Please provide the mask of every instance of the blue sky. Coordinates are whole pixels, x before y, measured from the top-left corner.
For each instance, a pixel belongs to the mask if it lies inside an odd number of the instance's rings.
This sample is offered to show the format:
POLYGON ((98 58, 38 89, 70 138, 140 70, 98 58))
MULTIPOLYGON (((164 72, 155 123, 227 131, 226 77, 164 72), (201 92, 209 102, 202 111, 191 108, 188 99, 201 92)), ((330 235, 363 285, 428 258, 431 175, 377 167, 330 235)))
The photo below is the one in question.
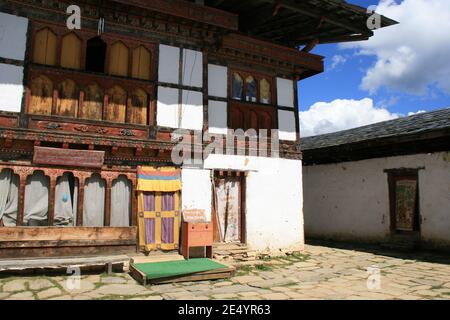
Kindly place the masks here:
MULTIPOLYGON (((381 0, 380 5, 378 0, 347 0, 348 2, 362 6, 379 5, 380 13, 387 15, 400 22, 401 26, 389 27, 379 31, 382 35, 372 38, 364 44, 347 47, 337 44, 319 45, 311 52, 325 56, 325 72, 299 82, 299 104, 302 117, 311 121, 321 121, 320 114, 326 117, 328 113, 315 112, 313 119, 308 112, 315 103, 322 102, 329 104, 321 106, 322 110, 331 107, 331 103, 338 99, 344 100, 338 106, 345 109, 345 100, 355 100, 372 99, 374 109, 385 109, 385 117, 372 117, 352 123, 350 111, 346 111, 347 119, 339 124, 335 121, 321 126, 308 129, 307 135, 317 134, 341 130, 422 111, 428 111, 450 107, 450 67, 442 67, 450 63, 450 46, 444 43, 450 39, 440 28, 450 29, 450 0, 381 0), (417 24, 427 24, 426 20, 434 11, 443 17, 433 29, 418 32, 405 17, 414 16, 417 24)), ((358 117, 358 108, 351 111, 358 117)))

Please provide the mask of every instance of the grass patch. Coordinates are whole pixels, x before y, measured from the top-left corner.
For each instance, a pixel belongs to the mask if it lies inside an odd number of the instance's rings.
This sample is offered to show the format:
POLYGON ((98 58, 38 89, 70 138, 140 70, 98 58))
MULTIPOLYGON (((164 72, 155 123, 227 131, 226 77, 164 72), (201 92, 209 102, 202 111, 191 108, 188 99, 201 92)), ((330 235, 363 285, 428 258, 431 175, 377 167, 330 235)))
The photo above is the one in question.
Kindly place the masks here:
POLYGON ((259 264, 261 265, 256 265, 255 268, 256 270, 261 271, 269 271, 273 269, 273 267, 269 265, 263 264, 259 264))
POLYGON ((431 290, 443 289, 443 286, 441 285, 435 285, 437 286, 433 286, 432 285, 431 290))
POLYGON ((251 272, 253 268, 252 266, 242 265, 244 266, 237 266, 236 269, 236 274, 239 275, 243 275, 247 274, 251 272))

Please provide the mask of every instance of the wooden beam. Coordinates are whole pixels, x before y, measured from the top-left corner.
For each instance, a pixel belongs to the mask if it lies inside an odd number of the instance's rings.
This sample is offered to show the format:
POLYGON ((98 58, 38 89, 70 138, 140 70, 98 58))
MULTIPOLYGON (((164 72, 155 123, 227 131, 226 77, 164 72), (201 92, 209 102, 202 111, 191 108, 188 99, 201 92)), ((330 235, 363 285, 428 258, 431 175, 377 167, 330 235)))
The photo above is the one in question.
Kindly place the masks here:
POLYGON ((201 6, 195 3, 182 0, 154 0, 150 1, 144 0, 112 0, 112 1, 145 9, 165 14, 199 22, 220 27, 223 28, 238 31, 238 15, 207 6, 201 6))
MULTIPOLYGON (((346 20, 339 16, 323 10, 317 9, 311 5, 307 5, 296 2, 292 0, 281 0, 280 3, 281 7, 288 9, 292 11, 300 13, 307 16, 315 18, 319 18, 323 16, 324 21, 334 25, 356 33, 361 33, 361 28, 355 27, 353 22, 346 20)), ((279 0, 261 0, 267 3, 276 4, 279 0)))

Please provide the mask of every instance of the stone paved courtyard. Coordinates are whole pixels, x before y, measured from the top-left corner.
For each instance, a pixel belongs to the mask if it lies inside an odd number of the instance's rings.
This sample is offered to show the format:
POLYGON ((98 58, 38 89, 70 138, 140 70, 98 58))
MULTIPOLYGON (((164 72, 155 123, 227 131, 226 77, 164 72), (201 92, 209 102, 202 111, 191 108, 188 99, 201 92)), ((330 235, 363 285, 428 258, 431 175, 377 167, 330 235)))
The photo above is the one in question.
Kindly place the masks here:
POLYGON ((307 245, 304 253, 284 257, 268 259, 258 266, 248 266, 239 268, 235 276, 228 280, 195 282, 142 287, 126 273, 118 274, 83 275, 80 289, 70 290, 71 283, 66 276, 50 276, 4 277, 0 278, 0 299, 79 299, 141 299, 150 300, 173 299, 199 300, 212 299, 239 299, 244 300, 285 299, 450 299, 450 259, 444 256, 438 256, 427 253, 409 254, 375 251, 333 248, 316 245, 307 245), (377 269, 380 275, 380 289, 377 288, 377 269), (370 282, 368 290, 368 276, 375 280, 370 282), (375 267, 371 273, 366 270, 371 267, 375 267))

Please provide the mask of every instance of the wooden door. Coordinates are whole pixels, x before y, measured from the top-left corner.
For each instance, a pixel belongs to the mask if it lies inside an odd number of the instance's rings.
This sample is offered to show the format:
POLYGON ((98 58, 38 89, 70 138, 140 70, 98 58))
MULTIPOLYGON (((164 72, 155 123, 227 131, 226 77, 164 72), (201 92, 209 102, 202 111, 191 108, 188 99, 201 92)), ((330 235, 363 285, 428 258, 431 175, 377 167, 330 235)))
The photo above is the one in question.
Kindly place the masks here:
POLYGON ((180 192, 139 192, 138 199, 139 217, 138 215, 139 225, 139 242, 141 250, 147 252, 158 250, 175 250, 179 248, 180 204, 180 192))
POLYGON ((391 209, 391 223, 394 231, 408 231, 410 232, 419 231, 418 196, 418 179, 417 175, 396 175, 390 177, 390 187, 391 209))
POLYGON ((216 177, 215 181, 214 192, 214 240, 217 242, 233 243, 234 242, 244 242, 244 221, 242 211, 242 178, 235 176, 226 177, 216 177))

